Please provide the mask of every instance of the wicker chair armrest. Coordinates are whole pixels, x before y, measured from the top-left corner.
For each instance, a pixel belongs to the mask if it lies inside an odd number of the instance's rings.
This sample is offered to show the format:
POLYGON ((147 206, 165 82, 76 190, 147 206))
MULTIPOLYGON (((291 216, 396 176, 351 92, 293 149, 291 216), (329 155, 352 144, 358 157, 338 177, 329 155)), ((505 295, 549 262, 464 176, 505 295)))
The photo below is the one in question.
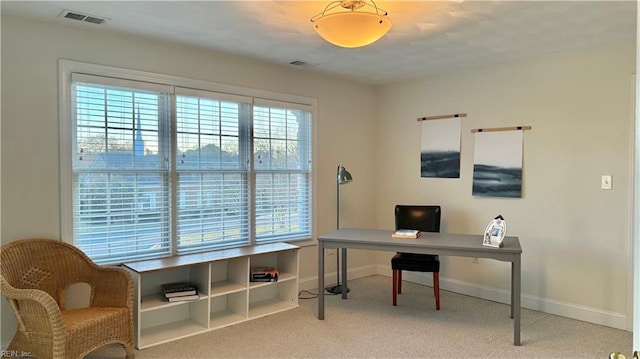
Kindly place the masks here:
POLYGON ((126 269, 117 267, 98 267, 93 276, 92 285, 94 289, 94 294, 91 306, 102 307, 122 307, 133 308, 134 285, 133 277, 126 269))
POLYGON ((2 282, 2 291, 14 310, 18 325, 31 331, 42 332, 52 332, 54 336, 59 335, 63 335, 64 329, 64 323, 62 318, 62 314, 57 302, 47 293, 41 290, 35 289, 22 289, 16 288, 8 284, 3 277, 2 282))

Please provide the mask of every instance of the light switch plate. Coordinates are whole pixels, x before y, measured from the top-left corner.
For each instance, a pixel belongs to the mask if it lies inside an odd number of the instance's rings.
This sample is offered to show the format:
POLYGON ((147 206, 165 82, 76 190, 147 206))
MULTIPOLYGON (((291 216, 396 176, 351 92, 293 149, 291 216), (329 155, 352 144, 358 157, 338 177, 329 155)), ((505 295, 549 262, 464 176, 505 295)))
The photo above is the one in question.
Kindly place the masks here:
POLYGON ((611 190, 612 188, 612 176, 610 175, 602 175, 601 178, 601 189, 606 190, 611 190))

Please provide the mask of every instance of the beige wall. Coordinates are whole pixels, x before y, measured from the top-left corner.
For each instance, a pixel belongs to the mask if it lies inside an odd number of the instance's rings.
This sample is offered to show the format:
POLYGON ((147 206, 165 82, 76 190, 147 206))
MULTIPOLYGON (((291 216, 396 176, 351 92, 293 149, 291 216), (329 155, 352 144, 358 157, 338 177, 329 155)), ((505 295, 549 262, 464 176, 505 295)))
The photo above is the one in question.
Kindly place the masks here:
MULTIPOLYGON (((397 203, 416 203, 439 204, 443 206, 442 231, 457 233, 482 233, 490 220, 500 213, 506 218, 508 235, 518 235, 523 248, 522 281, 524 306, 614 326, 626 328, 630 281, 631 231, 633 128, 633 90, 635 66, 635 43, 552 55, 520 62, 465 71, 382 87, 378 92, 379 102, 377 189, 378 223, 381 227, 393 226, 393 206, 397 203), (474 136, 470 129, 530 125, 533 129, 524 133, 523 167, 523 199, 513 199, 473 197, 471 193, 473 172, 474 136), (461 148, 461 175, 459 179, 419 178, 420 126, 417 117, 457 113, 469 114, 462 121, 461 148), (613 190, 600 190, 600 175, 613 175, 613 190)), ((443 258, 441 277, 442 287, 504 301, 508 301, 509 265, 485 259, 474 265, 469 258, 443 258)), ((378 263, 388 263, 388 255, 380 254, 378 263)))
MULTIPOLYGON (((58 131, 58 59, 96 63, 316 98, 318 102, 315 165, 317 234, 335 228, 335 169, 342 162, 354 176, 354 183, 341 188, 341 226, 391 228, 395 203, 440 203, 443 207, 443 232, 480 233, 491 218, 500 212, 508 220, 509 234, 519 236, 523 246, 523 306, 623 328, 628 315, 630 251, 630 219, 632 132, 632 76, 635 56, 633 44, 554 55, 376 88, 285 66, 278 66, 201 49, 118 34, 105 34, 78 28, 3 16, 1 23, 2 108, 1 149, 1 243, 32 236, 60 237, 60 223, 58 131), (534 126, 524 137, 524 199, 488 199, 471 197, 471 182, 474 146, 470 128, 521 125, 534 126), (423 179, 419 177, 420 132, 417 117, 466 111, 470 116, 463 120, 462 147, 462 171, 460 179, 423 179), (600 174, 613 175, 614 190, 599 190, 600 174), (399 181, 391 172, 402 173, 399 181)), ((504 301, 508 287, 508 265, 485 260, 473 265, 470 259, 443 259, 442 288, 504 301)), ((354 252, 350 259, 350 274, 388 273, 388 253, 354 252)), ((315 247, 305 247, 301 254, 301 286, 313 286, 317 268, 315 247)), ((2 299, 2 344, 7 343, 15 327, 13 316, 2 299)), ((333 270, 335 257, 327 257, 327 271, 333 270)), ((424 277, 414 276, 415 281, 425 281, 424 277)))

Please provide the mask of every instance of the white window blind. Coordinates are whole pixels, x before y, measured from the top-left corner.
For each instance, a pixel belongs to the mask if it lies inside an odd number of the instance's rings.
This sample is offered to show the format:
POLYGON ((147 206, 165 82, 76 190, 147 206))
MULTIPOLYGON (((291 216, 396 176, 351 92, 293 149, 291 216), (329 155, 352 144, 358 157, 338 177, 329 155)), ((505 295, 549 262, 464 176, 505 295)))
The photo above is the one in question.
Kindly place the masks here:
MULTIPOLYGON (((161 76, 157 84, 149 74, 134 73, 135 80, 70 72, 68 86, 68 115, 60 127, 71 132, 70 137, 62 136, 61 148, 72 157, 70 161, 62 160, 63 188, 69 188, 70 199, 63 198, 62 209, 69 208, 69 223, 63 219, 63 232, 72 234, 74 244, 101 265, 273 241, 307 239, 312 237, 312 106, 187 87, 189 80, 161 76), (64 172, 70 166, 67 187, 64 172)), ((100 66, 100 75, 110 70, 100 66)))
POLYGON ((266 104, 262 105, 257 103, 253 109, 253 153, 255 173, 255 219, 256 241, 260 242, 282 239, 311 237, 311 203, 310 199, 311 185, 311 113, 285 104, 266 104))
POLYGON ((224 100, 221 94, 188 91, 181 88, 176 100, 177 140, 177 191, 178 205, 177 238, 178 253, 222 246, 247 244, 250 240, 250 216, 248 178, 250 99, 235 98, 224 100))
POLYGON ((94 78, 92 83, 74 82, 72 86, 72 115, 75 125, 73 148, 73 229, 74 243, 97 262, 116 262, 126 259, 147 258, 170 254, 169 179, 166 161, 168 150, 161 139, 167 135, 169 115, 168 94, 142 89, 100 84, 94 78))

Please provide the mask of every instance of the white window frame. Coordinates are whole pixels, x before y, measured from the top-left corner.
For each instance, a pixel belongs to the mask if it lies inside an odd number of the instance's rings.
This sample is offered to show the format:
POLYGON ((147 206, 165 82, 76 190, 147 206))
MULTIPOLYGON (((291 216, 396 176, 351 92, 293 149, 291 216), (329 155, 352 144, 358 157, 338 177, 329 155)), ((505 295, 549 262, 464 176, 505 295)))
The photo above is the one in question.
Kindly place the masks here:
MULTIPOLYGON (((236 86, 155 73, 59 59, 59 99, 60 103, 59 112, 60 170, 61 237, 65 242, 73 243, 73 218, 72 145, 73 124, 71 120, 72 113, 71 102, 72 73, 137 81, 176 87, 189 88, 257 99, 259 103, 277 102, 291 104, 295 107, 309 111, 312 117, 311 130, 312 153, 311 158, 311 181, 310 188, 311 234, 310 238, 294 240, 299 246, 312 245, 316 236, 317 220, 316 216, 317 168, 314 164, 317 152, 316 129, 317 115, 317 100, 313 98, 236 86)), ((174 242, 171 255, 176 255, 177 248, 174 237, 170 239, 174 242)))

